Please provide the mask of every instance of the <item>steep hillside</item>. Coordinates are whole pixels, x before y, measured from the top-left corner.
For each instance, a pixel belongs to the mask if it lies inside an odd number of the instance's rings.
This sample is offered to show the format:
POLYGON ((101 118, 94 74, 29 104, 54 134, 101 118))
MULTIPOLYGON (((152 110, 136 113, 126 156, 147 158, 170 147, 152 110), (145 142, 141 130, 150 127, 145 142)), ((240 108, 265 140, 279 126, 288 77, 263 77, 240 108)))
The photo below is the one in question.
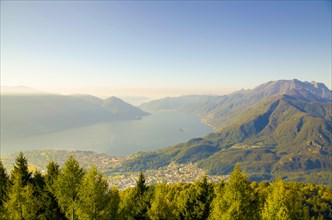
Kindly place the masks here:
MULTIPOLYGON (((296 81, 278 81, 272 83, 268 83, 258 87, 252 91, 246 92, 241 91, 230 96, 223 97, 218 107, 225 111, 222 106, 230 106, 225 100, 238 104, 238 108, 234 108, 226 114, 232 117, 232 123, 218 131, 203 138, 193 139, 185 143, 163 149, 159 151, 144 153, 137 155, 134 160, 125 162, 122 169, 141 170, 168 165, 172 161, 179 163, 196 163, 210 174, 221 175, 228 174, 235 164, 239 163, 253 180, 272 179, 276 175, 282 175, 286 178, 291 175, 294 180, 294 173, 308 172, 307 176, 314 175, 319 171, 325 172, 331 170, 332 138, 331 134, 332 128, 332 120, 331 99, 325 98, 332 92, 325 90, 325 85, 317 84, 319 88, 324 88, 315 93, 315 85, 296 81), (239 94, 243 94, 241 98, 235 99, 239 94), (262 89, 263 94, 258 92, 258 88, 262 89), (259 100, 256 104, 253 100, 259 100), (238 109, 241 105, 242 109, 238 109)), ((318 179, 321 177, 312 177, 318 179)))
POLYGON ((302 82, 295 79, 293 80, 286 80, 272 81, 261 85, 249 90, 241 90, 225 96, 186 96, 162 99, 143 104, 141 107, 148 110, 172 110, 190 113, 200 116, 204 121, 212 125, 217 129, 222 129, 238 121, 238 116, 245 113, 250 107, 266 98, 276 95, 288 94, 294 96, 294 97, 307 102, 315 101, 324 102, 328 102, 332 97, 332 92, 324 84, 315 82, 302 82))

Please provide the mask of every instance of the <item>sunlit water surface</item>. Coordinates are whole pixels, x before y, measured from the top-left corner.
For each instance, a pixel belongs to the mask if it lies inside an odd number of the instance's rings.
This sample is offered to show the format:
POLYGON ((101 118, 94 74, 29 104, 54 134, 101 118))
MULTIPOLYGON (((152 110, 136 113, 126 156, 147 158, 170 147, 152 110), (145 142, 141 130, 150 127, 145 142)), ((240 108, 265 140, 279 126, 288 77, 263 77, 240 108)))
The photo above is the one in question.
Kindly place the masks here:
MULTIPOLYGON (((82 127, 69 129, 50 133, 38 134, 26 137, 16 137, 12 134, 8 135, 3 135, 7 132, 2 132, 1 137, 1 153, 4 154, 23 150, 46 149, 90 150, 98 152, 107 153, 113 155, 126 155, 141 151, 148 151, 169 146, 189 140, 191 138, 203 136, 213 131, 211 128, 201 123, 199 118, 195 116, 183 113, 175 112, 155 112, 139 120, 124 121, 100 123, 82 127)), ((7 128, 2 126, 1 130, 7 128)))

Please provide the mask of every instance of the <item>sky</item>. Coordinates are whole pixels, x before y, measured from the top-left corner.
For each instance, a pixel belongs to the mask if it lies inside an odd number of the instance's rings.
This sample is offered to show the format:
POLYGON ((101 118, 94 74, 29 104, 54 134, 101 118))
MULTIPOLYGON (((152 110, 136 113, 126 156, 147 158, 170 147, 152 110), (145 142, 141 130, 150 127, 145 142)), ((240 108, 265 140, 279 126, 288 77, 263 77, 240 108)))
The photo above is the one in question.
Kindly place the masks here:
POLYGON ((223 94, 242 89, 249 89, 268 81, 282 79, 298 79, 304 81, 316 81, 325 83, 331 89, 331 1, 150 1, 1 1, 1 85, 12 86, 23 85, 32 87, 38 90, 62 93, 87 93, 99 96, 122 95, 132 95, 153 97, 172 96, 191 94, 223 94))

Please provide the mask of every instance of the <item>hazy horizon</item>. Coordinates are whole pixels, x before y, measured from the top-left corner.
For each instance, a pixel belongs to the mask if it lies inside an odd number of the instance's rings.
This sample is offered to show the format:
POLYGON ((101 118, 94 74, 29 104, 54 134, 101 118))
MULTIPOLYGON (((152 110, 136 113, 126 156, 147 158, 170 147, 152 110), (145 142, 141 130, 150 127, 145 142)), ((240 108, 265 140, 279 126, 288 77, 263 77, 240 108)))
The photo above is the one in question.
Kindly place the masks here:
POLYGON ((164 2, 72 1, 1 1, 1 84, 10 86, 23 85, 42 91, 70 94, 81 93, 99 96, 142 96, 156 98, 194 94, 206 94, 223 95, 242 89, 250 89, 265 82, 282 79, 298 79, 302 81, 315 81, 323 83, 331 89, 331 1, 282 1, 234 2, 224 1, 164 2))
MULTIPOLYGON (((156 99, 168 97, 176 97, 188 95, 227 95, 237 91, 242 90, 253 89, 260 85, 256 85, 250 88, 241 88, 237 89, 225 88, 195 88, 190 89, 182 88, 184 89, 175 88, 177 89, 153 88, 112 88, 103 87, 95 88, 90 87, 80 88, 75 88, 67 89, 63 90, 54 88, 44 88, 40 89, 25 85, 17 85, 11 86, 5 85, 1 85, 1 94, 8 94, 12 93, 15 94, 34 94, 43 93, 48 94, 71 95, 90 95, 98 97, 103 99, 108 98, 111 96, 122 97, 129 97, 146 98, 151 100, 156 99)), ((331 91, 331 84, 325 84, 331 91)), ((312 82, 314 81, 309 81, 303 80, 303 82, 312 82)), ((292 80, 290 79, 278 79, 281 80, 292 80)))
POLYGON ((126 97, 144 97, 152 99, 167 97, 179 96, 186 95, 225 95, 233 92, 237 90, 229 88, 194 88, 190 89, 182 88, 184 89, 178 88, 173 89, 169 88, 114 88, 100 87, 92 88, 94 87, 76 88, 61 89, 53 88, 38 88, 30 86, 24 85, 15 85, 11 86, 5 85, 1 85, 1 93, 17 93, 21 94, 28 93, 46 93, 66 95, 91 95, 102 98, 107 98, 111 96, 126 97))

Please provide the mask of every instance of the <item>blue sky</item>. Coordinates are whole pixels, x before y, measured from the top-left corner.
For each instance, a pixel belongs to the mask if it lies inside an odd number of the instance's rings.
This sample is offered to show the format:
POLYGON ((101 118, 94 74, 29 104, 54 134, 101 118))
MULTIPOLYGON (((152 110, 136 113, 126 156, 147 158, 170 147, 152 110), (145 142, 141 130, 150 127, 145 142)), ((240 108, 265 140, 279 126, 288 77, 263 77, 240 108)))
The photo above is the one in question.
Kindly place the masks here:
POLYGON ((208 93, 220 94, 240 89, 252 88, 262 83, 272 80, 296 78, 305 81, 319 81, 331 88, 331 1, 211 1, 207 2, 193 1, 188 2, 162 1, 128 1, 124 2, 106 1, 1 1, 1 85, 26 85, 37 89, 65 93, 89 93, 97 95, 136 95, 155 96, 208 93))

